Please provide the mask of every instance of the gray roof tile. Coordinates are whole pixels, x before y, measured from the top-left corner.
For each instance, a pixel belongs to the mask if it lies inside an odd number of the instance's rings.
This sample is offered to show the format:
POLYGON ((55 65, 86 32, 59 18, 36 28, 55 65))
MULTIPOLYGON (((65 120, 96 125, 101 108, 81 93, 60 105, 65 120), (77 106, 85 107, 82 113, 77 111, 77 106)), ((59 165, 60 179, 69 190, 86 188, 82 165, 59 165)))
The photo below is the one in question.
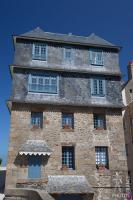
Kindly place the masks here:
POLYGON ((55 194, 93 194, 94 192, 92 188, 85 177, 86 176, 69 175, 57 175, 53 176, 48 176, 48 182, 47 189, 48 193, 55 194))
POLYGON ((82 36, 78 36, 70 34, 63 34, 57 33, 45 32, 41 29, 38 26, 37 28, 29 32, 25 33, 19 36, 22 37, 28 37, 40 39, 56 41, 62 42, 73 43, 77 43, 83 45, 98 45, 112 47, 118 47, 118 46, 111 43, 98 36, 93 33, 89 36, 88 37, 82 36))

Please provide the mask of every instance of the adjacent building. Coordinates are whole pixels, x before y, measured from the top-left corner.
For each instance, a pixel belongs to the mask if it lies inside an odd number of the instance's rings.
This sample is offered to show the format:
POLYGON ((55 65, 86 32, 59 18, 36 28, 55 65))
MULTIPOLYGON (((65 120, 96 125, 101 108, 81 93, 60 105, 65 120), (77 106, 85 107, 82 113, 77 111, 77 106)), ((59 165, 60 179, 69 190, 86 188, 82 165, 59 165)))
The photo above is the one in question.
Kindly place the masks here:
POLYGON ((61 34, 45 32, 38 28, 27 33, 17 36, 13 36, 14 48, 15 49, 13 62, 10 66, 10 70, 12 78, 12 94, 8 102, 8 106, 11 113, 11 119, 10 140, 8 158, 6 184, 6 199, 28 199, 32 200, 43 199, 48 200, 52 199, 61 200, 70 199, 79 200, 83 199, 92 200, 106 200, 123 199, 129 190, 127 162, 124 137, 122 115, 121 78, 121 73, 119 67, 119 55, 120 47, 109 42, 93 34, 87 37, 77 36, 70 34, 61 34))
POLYGON ((126 150, 128 165, 128 173, 130 182, 130 186, 132 190, 132 194, 133 192, 133 62, 129 62, 128 67, 128 80, 122 87, 122 94, 124 106, 125 106, 123 110, 123 121, 125 137, 126 150))

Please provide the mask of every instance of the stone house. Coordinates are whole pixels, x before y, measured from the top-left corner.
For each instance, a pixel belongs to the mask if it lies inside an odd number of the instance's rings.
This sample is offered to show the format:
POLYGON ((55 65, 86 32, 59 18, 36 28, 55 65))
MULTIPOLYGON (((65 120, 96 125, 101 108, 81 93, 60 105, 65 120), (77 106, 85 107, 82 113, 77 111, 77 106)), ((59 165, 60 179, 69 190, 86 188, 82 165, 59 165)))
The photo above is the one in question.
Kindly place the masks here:
POLYGON ((129 191, 127 161, 125 151, 125 145, 122 118, 122 114, 121 79, 121 75, 119 67, 119 55, 120 47, 112 44, 105 40, 93 34, 87 37, 63 34, 45 32, 39 28, 18 36, 13 36, 14 46, 15 51, 13 62, 10 66, 10 70, 12 78, 12 94, 8 102, 8 107, 11 113, 11 119, 10 140, 8 158, 6 182, 5 199, 24 200, 28 199, 32 200, 43 199, 48 200, 52 199, 61 200, 70 199, 79 200, 83 199, 92 200, 106 200, 123 199, 123 196, 129 191))
POLYGON ((122 96, 124 105, 123 112, 123 119, 124 131, 125 137, 126 151, 128 167, 128 173, 130 182, 130 186, 133 194, 133 62, 129 62, 128 67, 128 80, 127 82, 123 84, 122 89, 122 96))

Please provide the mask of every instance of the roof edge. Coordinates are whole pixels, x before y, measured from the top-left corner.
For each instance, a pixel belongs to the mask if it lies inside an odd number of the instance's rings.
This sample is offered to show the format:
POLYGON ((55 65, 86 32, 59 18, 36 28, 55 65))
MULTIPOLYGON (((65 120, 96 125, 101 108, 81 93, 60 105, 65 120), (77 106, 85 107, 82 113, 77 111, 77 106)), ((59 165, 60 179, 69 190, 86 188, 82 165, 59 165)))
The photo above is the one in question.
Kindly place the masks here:
POLYGON ((52 42, 56 43, 69 44, 84 46, 97 47, 113 49, 117 49, 118 51, 119 52, 122 48, 122 46, 112 45, 106 45, 96 44, 86 43, 88 42, 84 43, 78 42, 66 41, 55 39, 41 38, 28 36, 24 36, 20 35, 21 36, 15 35, 13 35, 13 40, 15 45, 16 41, 16 39, 21 39, 32 40, 41 41, 52 42))

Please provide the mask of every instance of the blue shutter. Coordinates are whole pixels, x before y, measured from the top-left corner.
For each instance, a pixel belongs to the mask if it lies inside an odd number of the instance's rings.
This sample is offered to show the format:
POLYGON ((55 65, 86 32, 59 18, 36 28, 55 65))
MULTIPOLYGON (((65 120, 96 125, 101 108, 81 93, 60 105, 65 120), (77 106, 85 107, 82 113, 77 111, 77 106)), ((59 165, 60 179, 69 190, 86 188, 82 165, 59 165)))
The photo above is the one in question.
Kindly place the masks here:
POLYGON ((33 179, 41 178, 41 156, 35 156, 31 155, 33 156, 29 156, 29 160, 28 173, 28 178, 33 179))
POLYGON ((92 52, 93 51, 89 50, 89 61, 91 65, 92 63, 92 52))
POLYGON ((91 95, 95 94, 94 93, 93 80, 94 79, 89 80, 91 81, 91 95))

